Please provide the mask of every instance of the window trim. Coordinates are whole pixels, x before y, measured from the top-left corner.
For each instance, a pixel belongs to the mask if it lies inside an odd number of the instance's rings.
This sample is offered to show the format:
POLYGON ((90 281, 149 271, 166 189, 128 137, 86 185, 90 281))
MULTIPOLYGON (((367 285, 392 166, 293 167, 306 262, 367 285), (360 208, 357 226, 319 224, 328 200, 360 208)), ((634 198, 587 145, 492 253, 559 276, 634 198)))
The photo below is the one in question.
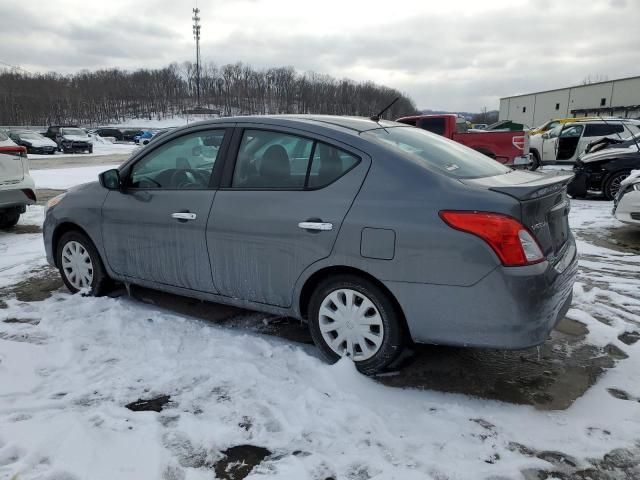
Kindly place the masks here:
POLYGON ((236 127, 233 135, 233 139, 230 144, 220 185, 218 189, 225 191, 242 191, 247 192, 251 191, 288 192, 304 192, 320 190, 328 187, 342 178, 359 165, 362 161, 362 156, 328 141, 318 138, 307 132, 289 129, 287 127, 281 128, 271 125, 264 125, 260 126, 249 124, 236 127), (313 142, 306 173, 303 187, 284 188, 280 187, 276 188, 260 187, 262 188, 240 188, 232 186, 233 176, 238 158, 239 149, 241 145, 245 130, 257 130, 282 134, 292 136, 296 136, 313 142), (317 187, 308 187, 308 180, 316 148, 318 142, 323 143, 331 147, 344 152, 352 156, 357 160, 352 166, 331 182, 325 185, 317 187))
POLYGON ((218 188, 223 167, 226 162, 226 157, 228 154, 231 141, 233 127, 228 125, 216 126, 209 125, 192 130, 175 132, 174 134, 170 134, 162 141, 157 143, 148 151, 142 151, 141 154, 134 157, 120 169, 120 174, 123 179, 124 192, 155 191, 168 191, 172 192, 176 191, 180 192, 191 191, 204 191, 215 190, 218 188), (164 188, 160 187, 148 188, 135 188, 128 185, 133 168, 140 162, 167 144, 179 138, 204 132, 220 130, 224 132, 223 140, 210 177, 209 183, 206 188, 183 189, 177 188, 164 188))

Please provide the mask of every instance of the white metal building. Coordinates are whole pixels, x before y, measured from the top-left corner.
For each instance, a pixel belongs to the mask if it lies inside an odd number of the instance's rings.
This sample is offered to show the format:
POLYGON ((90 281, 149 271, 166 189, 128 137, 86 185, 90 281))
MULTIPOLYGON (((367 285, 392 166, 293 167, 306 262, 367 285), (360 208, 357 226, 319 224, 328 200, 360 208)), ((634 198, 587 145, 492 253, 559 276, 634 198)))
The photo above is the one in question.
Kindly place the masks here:
POLYGON ((626 78, 533 93, 502 98, 500 98, 499 120, 510 120, 532 126, 538 126, 550 119, 557 118, 595 116, 613 116, 627 118, 635 118, 640 117, 640 76, 626 78))

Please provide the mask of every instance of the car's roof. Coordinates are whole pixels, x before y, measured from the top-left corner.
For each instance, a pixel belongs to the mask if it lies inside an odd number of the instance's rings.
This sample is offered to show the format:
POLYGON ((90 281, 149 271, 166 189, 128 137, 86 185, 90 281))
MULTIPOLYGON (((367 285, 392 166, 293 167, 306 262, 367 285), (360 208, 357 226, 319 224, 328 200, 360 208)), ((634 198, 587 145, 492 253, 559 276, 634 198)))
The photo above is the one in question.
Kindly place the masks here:
POLYGON ((399 126, 406 127, 406 125, 391 121, 385 120, 381 120, 377 122, 365 117, 334 116, 330 115, 302 115, 267 115, 227 117, 211 120, 205 120, 188 126, 222 123, 255 123, 285 126, 306 125, 311 125, 355 133, 386 127, 392 127, 399 126))

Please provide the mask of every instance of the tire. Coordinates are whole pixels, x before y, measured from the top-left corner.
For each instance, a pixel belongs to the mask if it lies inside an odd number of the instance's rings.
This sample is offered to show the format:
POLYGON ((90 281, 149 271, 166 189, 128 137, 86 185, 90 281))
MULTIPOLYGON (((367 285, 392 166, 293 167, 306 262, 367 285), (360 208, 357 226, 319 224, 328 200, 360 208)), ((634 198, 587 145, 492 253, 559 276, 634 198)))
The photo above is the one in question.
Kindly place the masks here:
POLYGON ((621 171, 613 174, 607 179, 604 185, 603 191, 604 195, 607 200, 613 200, 615 197, 620 186, 620 182, 628 176, 630 172, 626 171, 621 171))
POLYGON ((388 295, 372 282, 354 275, 345 274, 330 277, 319 284, 312 295, 309 305, 309 326, 312 337, 317 347, 328 362, 334 363, 343 356, 351 356, 359 371, 365 374, 370 375, 381 372, 397 358, 404 348, 405 340, 404 324, 400 313, 388 295), (340 318, 340 308, 349 308, 345 305, 364 306, 366 301, 370 302, 369 308, 356 317, 340 318), (335 343, 333 348, 329 343, 328 338, 338 339, 346 333, 347 337, 339 344, 335 343), (320 311, 328 308, 337 314, 335 318, 321 314, 320 311), (378 338, 378 345, 371 341, 372 338, 378 338), (353 353, 348 353, 349 343, 353 353), (367 331, 361 336, 359 331, 367 331), (364 334, 370 339, 365 341, 364 334), (329 330, 334 325, 336 330, 329 330), (359 321, 367 323, 358 325, 359 321))
POLYGON ((93 152, 93 148, 90 148, 88 151, 89 154, 92 154, 93 152))
POLYGON ((535 150, 531 150, 532 162, 532 166, 531 164, 530 170, 533 171, 537 170, 541 165, 540 157, 537 151, 535 150))
POLYGON ((78 231, 70 231, 62 235, 56 246, 56 261, 63 281, 71 293, 75 294, 83 290, 90 295, 95 296, 101 296, 106 292, 110 280, 106 272, 101 259, 92 241, 84 234, 78 231), (78 267, 82 265, 87 257, 90 261, 87 271, 90 278, 82 274, 84 270, 80 269, 81 281, 76 274, 74 281, 73 271, 75 266, 76 273, 78 273, 78 267), (67 268, 64 264, 71 260, 71 265, 67 268), (75 256, 74 252, 77 252, 78 257, 74 258, 75 256), (69 247, 70 251, 65 248, 69 247))
POLYGON ((16 212, 4 213, 0 212, 0 229, 6 229, 14 227, 18 222, 21 214, 16 212))

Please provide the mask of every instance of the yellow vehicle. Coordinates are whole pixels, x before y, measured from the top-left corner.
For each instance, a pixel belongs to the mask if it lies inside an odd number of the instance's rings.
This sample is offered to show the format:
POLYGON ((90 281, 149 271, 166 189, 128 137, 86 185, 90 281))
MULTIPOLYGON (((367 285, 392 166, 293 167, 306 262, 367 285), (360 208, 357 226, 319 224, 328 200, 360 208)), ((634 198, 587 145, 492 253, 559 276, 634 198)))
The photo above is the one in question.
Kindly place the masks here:
POLYGON ((528 132, 531 135, 541 134, 554 128, 559 125, 583 120, 597 120, 599 117, 581 117, 579 118, 567 118, 553 119, 546 122, 540 126, 533 129, 528 132))

